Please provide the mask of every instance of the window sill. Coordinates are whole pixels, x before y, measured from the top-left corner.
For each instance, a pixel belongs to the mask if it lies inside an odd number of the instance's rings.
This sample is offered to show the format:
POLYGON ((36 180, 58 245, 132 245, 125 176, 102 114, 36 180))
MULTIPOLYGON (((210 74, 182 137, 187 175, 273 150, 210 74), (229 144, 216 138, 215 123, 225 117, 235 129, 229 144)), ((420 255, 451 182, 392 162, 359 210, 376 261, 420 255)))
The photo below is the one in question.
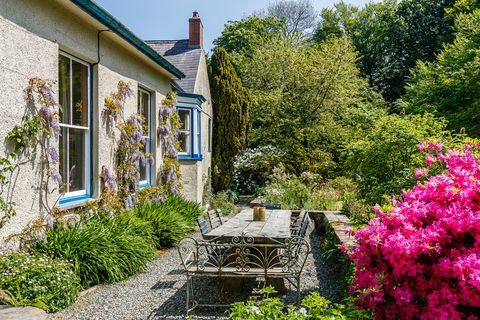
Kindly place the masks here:
POLYGON ((203 155, 179 155, 178 158, 181 161, 202 161, 203 159, 203 155))
POLYGON ((147 187, 151 187, 151 184, 147 182, 143 182, 145 183, 140 183, 139 185, 139 189, 142 189, 147 187))
POLYGON ((90 195, 84 195, 80 196, 64 198, 63 198, 59 200, 59 206, 61 210, 67 210, 83 206, 84 205, 89 202, 96 201, 98 200, 94 198, 93 197, 92 199, 90 195))

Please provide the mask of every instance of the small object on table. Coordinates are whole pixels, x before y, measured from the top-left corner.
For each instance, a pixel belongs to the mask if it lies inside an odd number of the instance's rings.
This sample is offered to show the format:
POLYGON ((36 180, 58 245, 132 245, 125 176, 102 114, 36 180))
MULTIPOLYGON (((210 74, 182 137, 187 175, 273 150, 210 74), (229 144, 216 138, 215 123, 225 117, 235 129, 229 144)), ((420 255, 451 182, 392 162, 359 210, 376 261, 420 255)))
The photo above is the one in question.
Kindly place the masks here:
POLYGON ((266 208, 264 207, 260 207, 258 211, 258 220, 256 221, 266 221, 266 208))
POLYGON ((253 221, 259 221, 259 211, 260 207, 254 207, 253 210, 253 221))

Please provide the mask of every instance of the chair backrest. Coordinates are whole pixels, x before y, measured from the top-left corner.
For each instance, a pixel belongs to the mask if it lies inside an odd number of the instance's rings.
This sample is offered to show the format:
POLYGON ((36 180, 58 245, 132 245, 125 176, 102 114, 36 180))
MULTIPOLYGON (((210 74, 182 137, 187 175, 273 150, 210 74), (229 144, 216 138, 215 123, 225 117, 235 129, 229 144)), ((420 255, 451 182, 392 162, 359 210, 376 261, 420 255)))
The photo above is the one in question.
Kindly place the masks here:
POLYGON ((277 210, 281 209, 281 204, 273 203, 263 203, 263 207, 267 208, 265 209, 273 210, 277 210))
POLYGON ((218 218, 221 225, 223 225, 225 221, 225 220, 222 213, 220 209, 216 209, 216 214, 218 218))
POLYGON ((207 224, 205 220, 204 216, 200 216, 197 218, 197 222, 200 229, 202 235, 204 235, 208 233, 209 231, 207 224))
POLYGON ((302 237, 292 237, 283 242, 268 238, 260 239, 256 239, 242 235, 229 242, 220 242, 215 240, 201 240, 190 238, 186 238, 181 241, 178 246, 178 250, 184 266, 188 272, 212 272, 220 274, 225 273, 234 273, 238 275, 248 276, 250 274, 264 274, 266 277, 270 272, 274 272, 277 276, 280 274, 290 275, 294 274, 299 275, 303 268, 310 250, 308 243, 302 237))
POLYGON ((220 219, 219 218, 215 210, 209 210, 207 213, 207 214, 209 221, 211 229, 214 229, 221 225, 220 219))
POLYGON ((303 237, 301 238, 305 237, 309 222, 310 222, 308 211, 307 213, 306 211, 299 230, 298 236, 303 237))

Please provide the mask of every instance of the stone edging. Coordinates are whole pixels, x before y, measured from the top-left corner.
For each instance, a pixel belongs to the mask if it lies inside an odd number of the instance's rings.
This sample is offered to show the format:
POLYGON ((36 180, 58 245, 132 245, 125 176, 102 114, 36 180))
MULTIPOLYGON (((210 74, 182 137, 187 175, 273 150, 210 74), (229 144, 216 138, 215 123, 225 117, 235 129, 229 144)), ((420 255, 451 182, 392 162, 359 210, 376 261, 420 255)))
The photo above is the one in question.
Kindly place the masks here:
POLYGON ((341 244, 345 244, 348 247, 355 247, 357 244, 354 237, 348 233, 351 229, 353 225, 350 221, 348 217, 342 214, 338 211, 308 211, 311 217, 316 216, 319 218, 325 218, 329 223, 341 244))

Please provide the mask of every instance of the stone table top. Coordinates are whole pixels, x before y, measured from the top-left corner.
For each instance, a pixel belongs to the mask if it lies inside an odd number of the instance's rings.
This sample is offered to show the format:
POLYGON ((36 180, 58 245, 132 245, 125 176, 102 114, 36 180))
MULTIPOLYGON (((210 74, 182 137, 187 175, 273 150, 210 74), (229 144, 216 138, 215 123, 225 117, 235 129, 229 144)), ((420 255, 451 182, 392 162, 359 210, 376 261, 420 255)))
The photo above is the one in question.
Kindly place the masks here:
POLYGON ((291 237, 290 226, 291 214, 291 210, 266 210, 266 221, 253 221, 253 209, 245 209, 224 223, 203 236, 206 240, 219 239, 226 241, 230 241, 235 237, 239 237, 243 235, 247 237, 251 237, 258 241, 269 238, 276 240, 283 241, 291 237))

